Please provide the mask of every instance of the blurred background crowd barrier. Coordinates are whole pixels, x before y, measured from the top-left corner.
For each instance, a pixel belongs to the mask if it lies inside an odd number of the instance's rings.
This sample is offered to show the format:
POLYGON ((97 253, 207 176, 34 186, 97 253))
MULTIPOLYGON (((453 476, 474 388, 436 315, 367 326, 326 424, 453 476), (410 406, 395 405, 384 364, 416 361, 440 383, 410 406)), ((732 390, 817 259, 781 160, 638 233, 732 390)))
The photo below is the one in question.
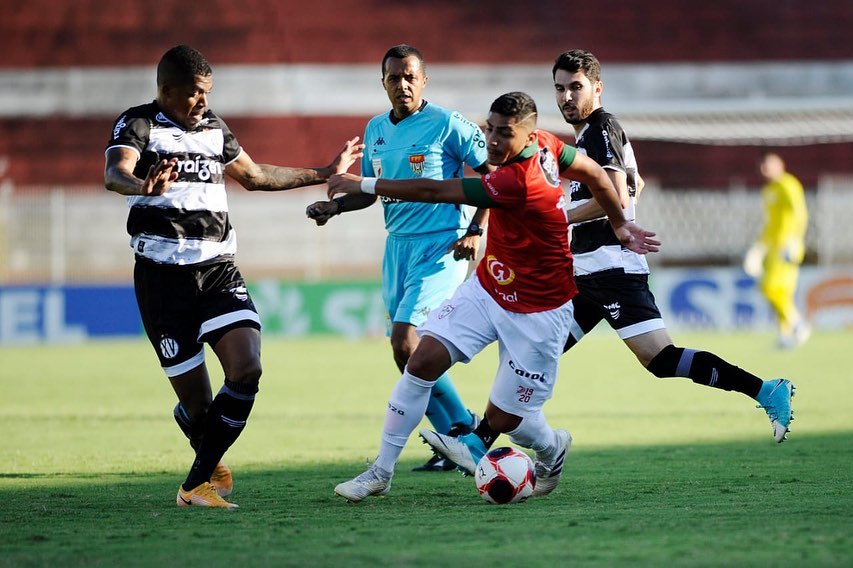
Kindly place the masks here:
MULTIPOLYGON (((131 287, 132 255, 125 230, 126 202, 102 187, 103 152, 114 119, 127 108, 155 98, 155 66, 165 49, 182 42, 198 47, 213 64, 215 82, 211 103, 256 162, 298 166, 324 165, 348 137, 361 134, 368 118, 389 108, 380 80, 380 59, 390 45, 406 42, 424 51, 430 81, 424 97, 482 124, 490 102, 504 91, 523 90, 535 96, 542 126, 573 142, 553 102, 550 68, 557 53, 579 46, 593 51, 603 63, 604 107, 617 115, 631 138, 647 185, 637 209, 640 224, 659 233, 665 246, 651 258, 653 290, 672 327, 765 329, 772 317, 752 282, 739 267, 761 224, 759 157, 767 150, 777 151, 806 188, 811 221, 798 300, 818 327, 853 327, 853 87, 853 13, 848 2, 830 1, 807 5, 789 0, 722 1, 700 5, 664 0, 648 5, 593 4, 578 13, 563 2, 545 0, 521 7, 517 2, 462 3, 445 0, 409 5, 383 0, 356 3, 256 0, 247 4, 213 0, 202 3, 162 0, 156 8, 137 0, 0 2, 4 17, 0 23, 0 343, 49 340, 61 341, 141 333, 131 287)), ((268 332, 285 334, 334 333, 355 336, 385 332, 378 280, 385 233, 380 207, 339 217, 320 229, 305 218, 305 206, 324 197, 324 185, 280 194, 248 193, 231 183, 228 197, 239 243, 238 262, 251 285, 268 332)))

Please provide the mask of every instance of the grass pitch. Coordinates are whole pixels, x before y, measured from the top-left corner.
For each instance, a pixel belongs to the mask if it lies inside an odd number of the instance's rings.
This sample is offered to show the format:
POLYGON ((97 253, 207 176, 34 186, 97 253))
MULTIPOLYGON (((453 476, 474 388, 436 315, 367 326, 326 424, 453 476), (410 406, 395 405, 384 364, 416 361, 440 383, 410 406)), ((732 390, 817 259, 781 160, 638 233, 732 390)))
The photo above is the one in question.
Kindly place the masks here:
MULTIPOLYGON (((639 566, 765 566, 769 565, 836 566, 853 564, 853 498, 852 333, 819 333, 797 352, 776 352, 769 335, 680 334, 678 344, 709 350, 763 377, 788 376, 797 386, 794 429, 787 443, 775 445, 766 416, 746 396, 696 386, 686 379, 654 379, 610 332, 593 334, 563 359, 560 382, 545 411, 552 426, 569 428, 575 438, 562 483, 551 496, 517 505, 489 506, 476 495, 472 479, 450 473, 410 473, 430 455, 414 436, 404 452, 389 496, 352 505, 333 495, 334 484, 360 473, 377 450, 385 404, 397 375, 386 340, 265 340, 262 390, 246 431, 225 457, 234 472, 236 511, 176 508, 175 495, 193 456, 170 414, 175 398, 144 341, 0 348, 0 566, 173 566, 362 566, 512 565, 639 566)), ((460 394, 475 411, 483 409, 497 358, 492 349, 451 371, 460 394)))

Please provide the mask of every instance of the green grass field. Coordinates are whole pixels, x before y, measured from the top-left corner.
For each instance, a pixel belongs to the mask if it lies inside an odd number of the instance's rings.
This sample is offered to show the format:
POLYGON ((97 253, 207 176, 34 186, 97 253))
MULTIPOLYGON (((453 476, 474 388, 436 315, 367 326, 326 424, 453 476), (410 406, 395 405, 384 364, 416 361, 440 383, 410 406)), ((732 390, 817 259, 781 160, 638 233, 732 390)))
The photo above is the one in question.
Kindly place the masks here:
MULTIPOLYGON (((404 452, 389 496, 352 505, 333 495, 334 485, 359 473, 377 450, 385 404, 397 375, 385 340, 265 340, 263 386, 248 427, 226 458, 235 474, 234 511, 176 508, 174 495, 192 460, 190 450, 170 415, 175 399, 148 345, 141 341, 0 348, 0 566, 358 566, 382 564, 388 566, 848 566, 853 564, 853 426, 852 333, 817 333, 805 347, 793 352, 777 352, 769 335, 679 334, 678 344, 707 349, 764 377, 787 376, 797 385, 796 418, 788 443, 774 444, 767 416, 743 395, 698 387, 683 379, 655 380, 611 333, 595 333, 564 359, 555 397, 544 408, 552 426, 569 428, 575 440, 561 484, 550 497, 510 506, 489 506, 477 496, 472 479, 449 473, 410 473, 430 454, 414 437, 404 452)), ((484 407, 497 356, 492 349, 452 371, 461 396, 478 412, 484 407)))

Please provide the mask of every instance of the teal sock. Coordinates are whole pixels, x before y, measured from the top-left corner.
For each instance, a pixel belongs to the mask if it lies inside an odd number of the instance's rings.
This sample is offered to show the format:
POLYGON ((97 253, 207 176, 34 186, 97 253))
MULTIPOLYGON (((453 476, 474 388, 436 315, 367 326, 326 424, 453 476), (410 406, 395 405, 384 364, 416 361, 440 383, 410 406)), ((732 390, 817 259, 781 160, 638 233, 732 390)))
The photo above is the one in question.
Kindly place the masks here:
POLYGON ((473 418, 471 414, 463 403, 459 395, 448 374, 445 373, 437 379, 433 388, 431 401, 437 400, 446 413, 449 418, 451 425, 470 426, 473 424, 473 418))
POLYGON ((448 434, 452 426, 452 422, 449 416, 443 407, 439 399, 432 393, 429 399, 425 414, 432 426, 434 431, 440 434, 448 434))

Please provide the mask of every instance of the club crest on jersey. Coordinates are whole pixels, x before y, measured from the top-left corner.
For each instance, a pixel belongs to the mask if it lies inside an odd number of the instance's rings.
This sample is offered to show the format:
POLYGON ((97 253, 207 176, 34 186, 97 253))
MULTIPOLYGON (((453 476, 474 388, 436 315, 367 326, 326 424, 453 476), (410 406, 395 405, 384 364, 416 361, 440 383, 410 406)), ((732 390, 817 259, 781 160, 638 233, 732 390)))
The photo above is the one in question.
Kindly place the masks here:
POLYGON ((539 162, 541 170, 548 184, 554 187, 558 187, 560 184, 559 169, 555 158, 548 148, 541 148, 539 155, 539 162))
POLYGON ((444 305, 441 309, 438 314, 438 319, 443 319, 448 316, 455 310, 455 306, 451 305, 444 305))
POLYGON ((418 176, 422 176, 424 172, 425 168, 425 154, 415 154, 409 156, 409 163, 410 167, 414 174, 418 176))
POLYGON ((167 359, 171 359, 177 356, 179 352, 179 346, 177 342, 173 339, 169 337, 163 337, 159 344, 160 351, 163 357, 167 359))
POLYGON ((493 255, 489 255, 486 260, 488 270, 491 275, 499 285, 507 285, 513 282, 515 278, 515 274, 513 270, 497 259, 493 255))

